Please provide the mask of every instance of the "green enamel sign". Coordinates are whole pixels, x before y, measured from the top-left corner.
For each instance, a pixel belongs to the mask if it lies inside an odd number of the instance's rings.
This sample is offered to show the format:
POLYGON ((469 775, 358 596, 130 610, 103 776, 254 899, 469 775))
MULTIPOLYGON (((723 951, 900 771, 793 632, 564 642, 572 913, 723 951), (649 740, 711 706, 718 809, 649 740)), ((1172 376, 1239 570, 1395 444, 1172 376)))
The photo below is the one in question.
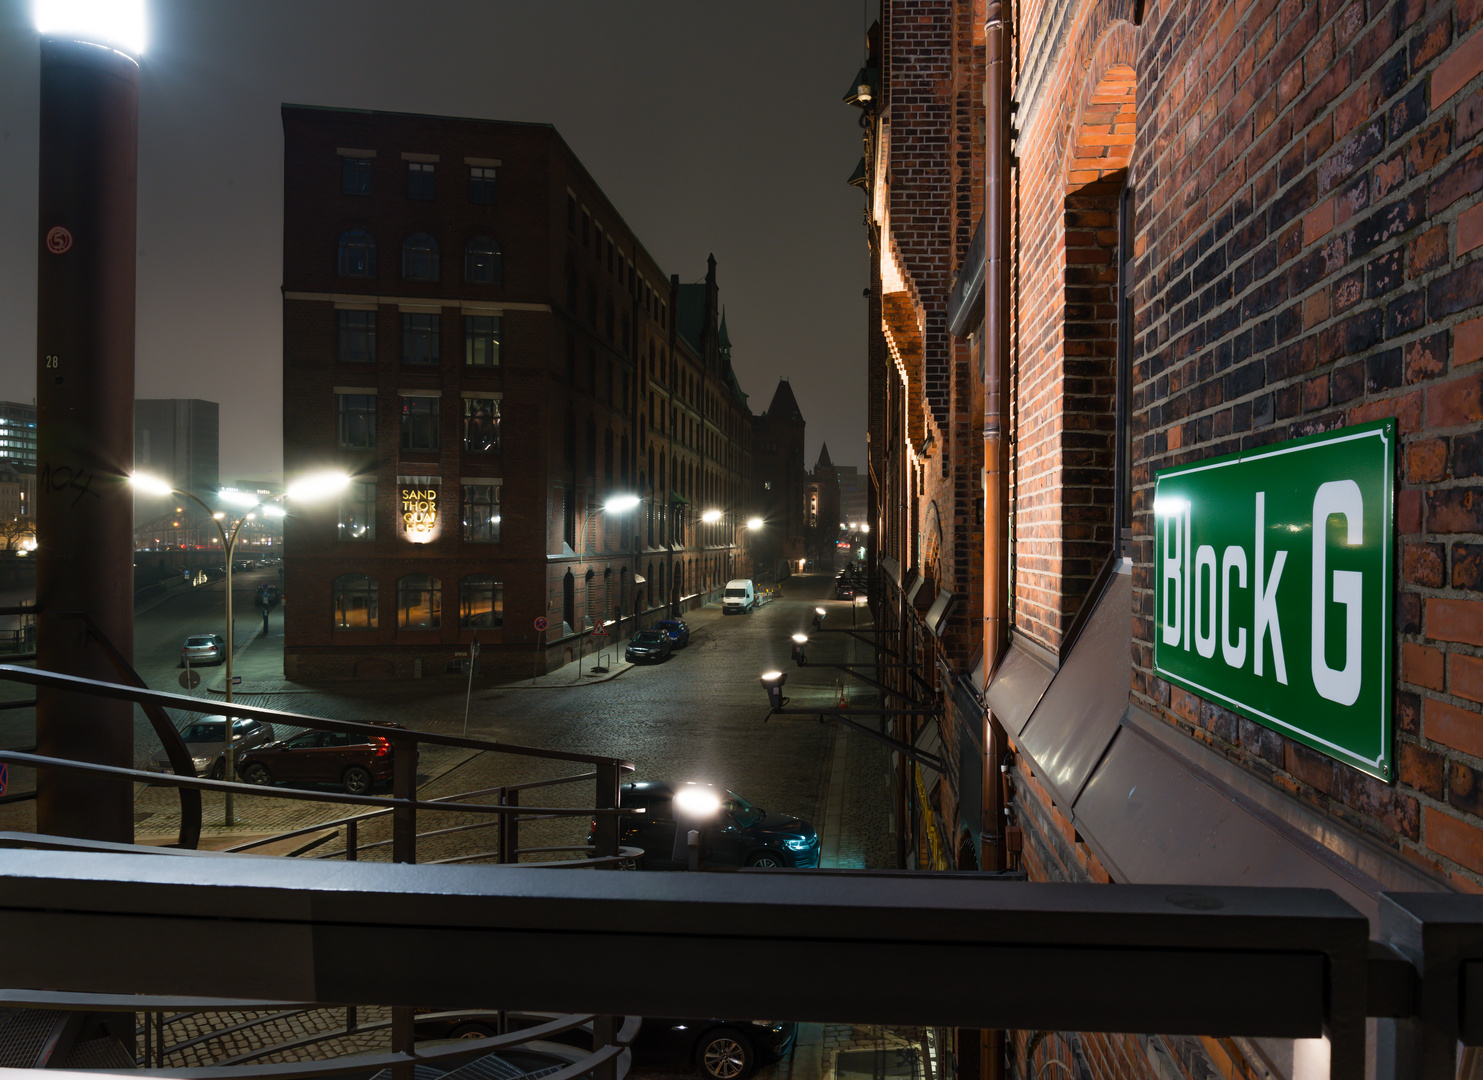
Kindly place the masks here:
POLYGON ((1366 773, 1389 780, 1392 767, 1392 683, 1393 489, 1396 437, 1395 420, 1386 419, 1158 472, 1155 485, 1155 605, 1154 668, 1158 675, 1366 773))

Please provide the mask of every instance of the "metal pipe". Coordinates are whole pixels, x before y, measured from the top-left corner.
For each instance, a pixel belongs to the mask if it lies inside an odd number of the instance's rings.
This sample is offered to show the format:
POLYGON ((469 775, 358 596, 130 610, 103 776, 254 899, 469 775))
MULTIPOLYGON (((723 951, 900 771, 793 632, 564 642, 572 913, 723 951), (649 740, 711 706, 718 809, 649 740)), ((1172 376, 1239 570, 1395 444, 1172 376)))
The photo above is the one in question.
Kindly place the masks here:
POLYGON ((984 617, 985 690, 1006 648, 1009 628, 1007 605, 1008 491, 1006 462, 1007 440, 1007 395, 1004 390, 1009 344, 1008 218, 1009 158, 1007 152, 1008 83, 1006 6, 1003 0, 989 0, 985 17, 986 70, 985 89, 986 129, 984 227, 985 272, 984 277, 984 490, 985 494, 984 617))
MULTIPOLYGON (((133 464, 138 68, 136 60, 112 48, 43 36, 40 57, 40 155, 38 217, 37 398, 37 668, 104 680, 114 678, 108 657, 90 645, 82 622, 56 619, 56 612, 85 611, 130 664, 133 658, 133 498, 127 479, 133 464)), ((37 746, 42 755, 127 767, 133 763, 133 711, 127 703, 89 700, 58 688, 39 689, 36 710, 37 746)), ((129 782, 50 771, 37 775, 37 829, 43 833, 124 842, 133 840, 133 790, 129 782)))

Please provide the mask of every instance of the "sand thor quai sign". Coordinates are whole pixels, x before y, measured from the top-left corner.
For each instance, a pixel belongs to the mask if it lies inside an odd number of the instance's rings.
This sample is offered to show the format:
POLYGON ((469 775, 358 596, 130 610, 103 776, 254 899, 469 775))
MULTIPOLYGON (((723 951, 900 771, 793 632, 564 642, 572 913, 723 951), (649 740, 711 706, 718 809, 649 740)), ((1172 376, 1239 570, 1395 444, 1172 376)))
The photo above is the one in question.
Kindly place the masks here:
POLYGON ((1155 487, 1155 670, 1159 676, 1369 774, 1389 780, 1392 767, 1392 654, 1394 419, 1386 419, 1158 472, 1155 487))

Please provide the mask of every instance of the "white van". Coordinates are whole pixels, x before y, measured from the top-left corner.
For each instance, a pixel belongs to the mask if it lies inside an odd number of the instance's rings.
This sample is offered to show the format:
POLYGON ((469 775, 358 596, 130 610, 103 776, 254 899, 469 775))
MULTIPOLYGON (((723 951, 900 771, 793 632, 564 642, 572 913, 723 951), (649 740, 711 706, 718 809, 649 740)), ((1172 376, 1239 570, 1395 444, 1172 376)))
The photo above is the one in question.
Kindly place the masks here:
POLYGON ((752 579, 734 579, 726 583, 723 599, 723 614, 750 612, 755 604, 755 593, 752 579))

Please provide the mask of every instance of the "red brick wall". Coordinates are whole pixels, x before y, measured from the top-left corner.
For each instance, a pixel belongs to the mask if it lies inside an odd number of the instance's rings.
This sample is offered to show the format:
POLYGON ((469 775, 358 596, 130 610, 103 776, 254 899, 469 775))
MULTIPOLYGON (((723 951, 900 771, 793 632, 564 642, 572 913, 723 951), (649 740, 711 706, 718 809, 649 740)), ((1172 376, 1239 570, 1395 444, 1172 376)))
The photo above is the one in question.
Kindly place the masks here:
POLYGON ((1158 178, 1139 187, 1137 446, 1142 480, 1170 465, 1384 416, 1399 420, 1402 465, 1397 497, 1397 783, 1376 781, 1156 679, 1151 667, 1151 487, 1138 493, 1134 694, 1138 701, 1309 801, 1473 888, 1483 881, 1483 796, 1474 780, 1478 754, 1483 751, 1479 647, 1483 645, 1483 599, 1476 570, 1483 511, 1479 447, 1483 262, 1478 259, 1483 117, 1483 6, 1478 3, 1259 3, 1240 9, 1224 4, 1166 4, 1150 13, 1150 37, 1170 44, 1140 57, 1137 176, 1158 178))

